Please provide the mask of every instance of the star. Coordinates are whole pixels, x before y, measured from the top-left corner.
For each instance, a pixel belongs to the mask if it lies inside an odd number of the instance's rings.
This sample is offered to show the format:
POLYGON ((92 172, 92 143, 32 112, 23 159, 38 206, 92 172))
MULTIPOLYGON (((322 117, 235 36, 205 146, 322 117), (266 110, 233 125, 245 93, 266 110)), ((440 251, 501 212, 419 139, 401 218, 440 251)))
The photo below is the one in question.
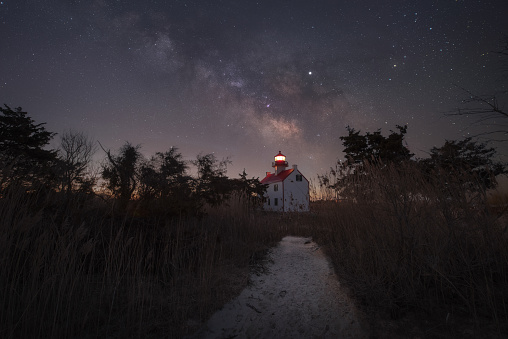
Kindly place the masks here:
POLYGON ((424 157, 429 149, 447 139, 458 139, 469 124, 465 119, 449 126, 440 123, 441 112, 452 111, 465 97, 453 84, 480 94, 495 93, 498 67, 489 51, 497 50, 508 27, 504 13, 508 13, 508 1, 493 0, 492 6, 478 6, 463 2, 437 2, 432 6, 423 2, 412 2, 400 8, 392 4, 380 5, 374 0, 344 2, 340 6, 324 1, 315 7, 298 1, 289 9, 275 0, 258 7, 253 1, 237 0, 234 5, 203 6, 201 2, 147 2, 141 7, 130 1, 107 0, 71 3, 34 1, 29 7, 22 1, 0 0, 4 16, 0 39, 4 44, 0 66, 2 102, 12 107, 20 106, 51 131, 58 133, 71 129, 88 133, 112 150, 120 148, 125 141, 142 145, 142 151, 147 158, 156 152, 164 152, 166 145, 176 145, 189 160, 201 152, 229 152, 218 157, 235 157, 229 173, 241 172, 245 168, 250 175, 261 176, 266 170, 263 159, 269 159, 281 148, 296 158, 291 159, 312 176, 342 156, 341 136, 346 135, 345 125, 364 131, 382 130, 385 134, 414 115, 406 137, 417 156, 424 157), (312 152, 316 154, 313 163, 297 157, 312 152), (465 17, 468 26, 455 23, 456 17, 465 17))

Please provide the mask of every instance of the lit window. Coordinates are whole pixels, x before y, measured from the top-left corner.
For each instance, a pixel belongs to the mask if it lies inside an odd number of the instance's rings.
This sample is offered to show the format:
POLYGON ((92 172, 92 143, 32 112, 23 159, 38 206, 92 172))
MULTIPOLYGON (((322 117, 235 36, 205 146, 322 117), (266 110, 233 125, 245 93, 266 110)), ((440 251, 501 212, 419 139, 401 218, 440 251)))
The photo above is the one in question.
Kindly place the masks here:
POLYGON ((274 191, 278 191, 278 184, 275 184, 274 187, 274 191))
POLYGON ((284 162, 285 160, 285 156, 280 155, 282 156, 277 156, 275 157, 275 161, 278 161, 276 162, 280 161, 284 162))
POLYGON ((278 198, 274 198, 274 206, 278 206, 278 198))

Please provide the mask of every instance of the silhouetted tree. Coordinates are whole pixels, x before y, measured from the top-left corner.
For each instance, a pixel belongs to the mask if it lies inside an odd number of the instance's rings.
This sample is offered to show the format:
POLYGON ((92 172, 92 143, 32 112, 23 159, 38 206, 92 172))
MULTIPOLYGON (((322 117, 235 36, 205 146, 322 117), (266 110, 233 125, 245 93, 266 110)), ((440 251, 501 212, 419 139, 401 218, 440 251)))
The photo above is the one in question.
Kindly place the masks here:
POLYGON ((147 162, 142 165, 140 171, 140 196, 145 198, 169 196, 173 193, 173 189, 181 181, 180 178, 184 177, 187 169, 187 166, 181 155, 176 148, 172 148, 168 151, 163 153, 162 152, 158 152, 147 162))
POLYGON ((182 154, 178 152, 177 148, 172 148, 168 151, 163 153, 158 152, 147 162, 142 165, 140 171, 140 181, 139 194, 143 210, 149 211, 153 214, 176 215, 186 214, 195 209, 197 205, 192 196, 193 178, 186 174, 188 166, 183 159, 182 154))
POLYGON ((262 184, 259 180, 259 178, 248 178, 245 169, 239 174, 240 178, 238 179, 232 179, 235 191, 238 192, 240 197, 244 199, 252 206, 258 206, 262 205, 264 195, 266 192, 268 185, 262 184))
POLYGON ((360 135, 361 131, 356 131, 355 129, 348 126, 347 128, 348 134, 347 136, 341 136, 340 138, 342 141, 344 147, 343 151, 345 154, 347 159, 352 163, 361 163, 366 159, 370 158, 370 147, 368 143, 367 135, 360 135))
POLYGON ((71 131, 65 131, 60 137, 60 147, 59 152, 61 189, 67 192, 71 192, 73 190, 82 189, 89 190, 91 185, 92 187, 94 182, 93 178, 85 177, 87 169, 90 165, 93 156, 96 150, 94 143, 88 136, 81 132, 71 131))
POLYGON ((195 189, 198 196, 202 201, 212 206, 220 205, 224 200, 228 198, 234 187, 231 182, 226 176, 227 165, 231 162, 227 159, 226 159, 219 162, 213 154, 199 154, 196 160, 191 162, 197 167, 198 172, 198 176, 195 189))
POLYGON ((140 145, 134 146, 127 142, 120 149, 118 155, 112 155, 109 150, 106 151, 101 144, 101 148, 105 151, 107 156, 106 161, 102 168, 102 177, 106 182, 106 186, 119 201, 121 209, 125 209, 133 194, 138 186, 139 164, 142 157, 139 151, 140 145))
POLYGON ((508 58, 508 35, 505 35, 502 41, 503 46, 500 50, 492 52, 504 58, 504 68, 501 69, 501 80, 498 88, 496 92, 488 94, 479 94, 465 88, 459 87, 468 96, 462 101, 462 105, 452 112, 445 113, 449 116, 459 116, 473 119, 471 126, 480 127, 489 127, 488 131, 479 132, 474 136, 484 138, 491 141, 504 142, 508 141, 508 92, 507 88, 508 84, 508 58))
POLYGON ((448 186, 452 182, 458 183, 465 188, 476 190, 484 190, 493 188, 497 185, 496 176, 507 173, 503 164, 495 160, 496 150, 488 146, 484 143, 474 142, 470 136, 460 141, 446 140, 443 146, 439 147, 433 147, 430 152, 431 158, 420 161, 436 176, 436 172, 440 171, 442 176, 446 176, 448 186))
POLYGON ((399 162, 409 160, 413 155, 404 144, 404 137, 407 132, 407 126, 401 126, 397 125, 398 132, 391 131, 389 137, 384 137, 379 129, 372 133, 368 132, 363 135, 358 131, 351 127, 347 126, 348 135, 340 137, 343 143, 344 148, 343 150, 350 165, 355 164, 360 164, 366 161, 399 162))
POLYGON ((372 133, 368 132, 364 134, 348 126, 347 129, 349 135, 340 137, 343 143, 346 161, 338 160, 334 168, 330 168, 329 172, 322 175, 318 175, 319 184, 323 194, 329 198, 346 198, 366 189, 361 180, 359 174, 369 175, 369 169, 382 169, 383 164, 398 164, 411 160, 413 155, 404 143, 404 138, 407 132, 407 126, 402 126, 396 125, 397 132, 393 131, 386 137, 381 134, 381 129, 372 133))
POLYGON ((336 199, 341 198, 345 191, 354 193, 360 190, 364 190, 362 183, 358 181, 358 174, 367 174, 368 170, 375 164, 385 164, 392 163, 396 164, 410 160, 413 155, 404 144, 404 137, 407 132, 407 126, 402 126, 396 125, 398 132, 390 131, 391 133, 386 137, 382 135, 380 129, 372 133, 368 132, 364 134, 350 127, 346 127, 348 135, 340 137, 344 147, 343 151, 346 157, 346 161, 338 160, 334 168, 330 168, 329 172, 318 176, 319 183, 322 195, 327 197, 336 199))
POLYGON ((2 189, 12 183, 18 183, 27 186, 33 186, 41 184, 50 185, 54 177, 53 167, 56 160, 56 151, 44 149, 49 143, 55 133, 48 132, 44 127, 45 123, 36 124, 21 107, 13 109, 6 105, 0 108, 0 151, 1 173, 0 182, 2 189))

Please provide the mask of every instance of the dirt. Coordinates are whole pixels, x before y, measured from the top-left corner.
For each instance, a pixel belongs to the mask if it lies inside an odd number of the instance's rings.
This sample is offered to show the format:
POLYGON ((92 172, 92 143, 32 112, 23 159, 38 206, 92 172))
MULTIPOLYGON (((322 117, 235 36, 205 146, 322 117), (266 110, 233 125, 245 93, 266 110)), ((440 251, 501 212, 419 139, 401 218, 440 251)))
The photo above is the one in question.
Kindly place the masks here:
POLYGON ((249 286, 242 291, 240 295, 228 303, 211 317, 207 323, 191 338, 363 338, 368 336, 366 331, 361 326, 359 314, 352 301, 348 298, 346 290, 341 285, 330 263, 316 243, 307 238, 287 236, 268 253, 268 262, 263 273, 251 274, 249 286))

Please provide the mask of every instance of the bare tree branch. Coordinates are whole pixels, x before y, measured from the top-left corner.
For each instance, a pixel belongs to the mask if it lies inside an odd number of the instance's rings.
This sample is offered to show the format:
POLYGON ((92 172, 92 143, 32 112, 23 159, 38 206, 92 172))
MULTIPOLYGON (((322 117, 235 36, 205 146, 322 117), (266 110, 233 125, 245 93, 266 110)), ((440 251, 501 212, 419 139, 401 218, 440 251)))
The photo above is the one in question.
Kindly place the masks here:
POLYGON ((84 183, 86 181, 84 177, 87 169, 91 163, 93 155, 96 150, 92 141, 85 133, 70 130, 63 133, 60 137, 60 146, 59 153, 62 164, 62 188, 68 192, 69 192, 77 186, 84 183))
MULTIPOLYGON (((455 86, 467 94, 468 98, 462 100, 462 106, 451 112, 445 113, 445 116, 464 117, 471 117, 474 119, 471 123, 468 128, 477 127, 484 127, 488 128, 495 127, 495 130, 476 133, 475 137, 482 136, 489 136, 499 134, 508 135, 508 125, 506 124, 508 116, 508 107, 505 106, 508 104, 508 91, 502 85, 497 92, 489 95, 478 95, 467 89, 457 85, 455 86)), ((491 52, 499 55, 508 56, 508 34, 501 39, 502 49, 491 52)), ((508 136, 505 138, 491 138, 491 141, 508 141, 508 136)), ((507 69, 503 69, 502 72, 506 73, 507 69)))

